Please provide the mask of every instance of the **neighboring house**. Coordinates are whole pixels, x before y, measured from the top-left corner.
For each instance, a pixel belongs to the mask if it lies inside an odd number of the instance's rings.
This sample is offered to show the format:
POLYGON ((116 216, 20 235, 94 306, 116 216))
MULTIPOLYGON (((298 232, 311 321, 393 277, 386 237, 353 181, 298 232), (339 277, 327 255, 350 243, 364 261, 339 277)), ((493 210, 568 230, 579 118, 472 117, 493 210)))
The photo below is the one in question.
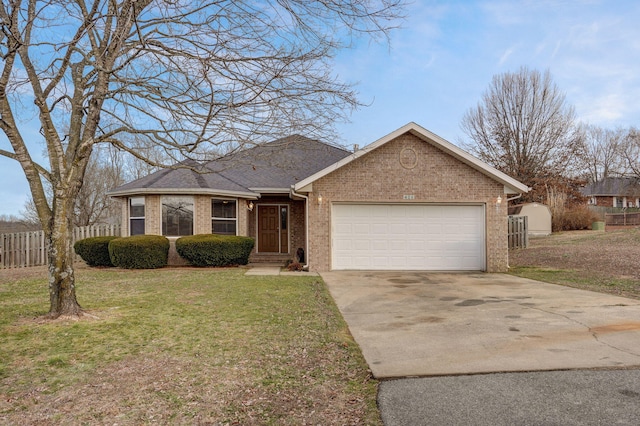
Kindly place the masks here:
POLYGON ((528 228, 527 232, 529 236, 546 236, 552 234, 552 216, 550 208, 546 205, 538 203, 526 203, 522 204, 516 205, 509 207, 509 214, 515 216, 527 216, 527 224, 528 228))
POLYGON ((584 196, 588 197, 588 204, 601 207, 609 207, 624 208, 631 207, 640 208, 640 179, 629 177, 608 177, 602 180, 586 186, 581 191, 584 196))
POLYGON ((304 263, 312 271, 345 270, 464 270, 496 272, 506 271, 508 263, 507 230, 507 196, 529 191, 525 185, 486 164, 445 140, 414 123, 410 123, 354 153, 300 136, 288 137, 242 151, 202 165, 202 174, 189 169, 165 169, 114 189, 109 195, 123 199, 123 234, 161 234, 169 237, 205 233, 214 233, 251 236, 257 240, 251 261, 293 259, 299 247, 305 251, 304 263))

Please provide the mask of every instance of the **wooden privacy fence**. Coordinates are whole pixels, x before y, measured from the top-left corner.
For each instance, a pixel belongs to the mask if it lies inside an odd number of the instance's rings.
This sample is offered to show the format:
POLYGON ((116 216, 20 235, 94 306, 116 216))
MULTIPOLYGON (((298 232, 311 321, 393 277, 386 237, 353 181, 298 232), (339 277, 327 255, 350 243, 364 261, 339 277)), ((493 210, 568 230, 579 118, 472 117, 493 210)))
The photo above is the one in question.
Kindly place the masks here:
POLYGON ((526 248, 528 245, 528 216, 508 216, 508 245, 509 249, 516 248, 526 248))
MULTIPOLYGON (((47 252, 44 231, 35 231, 31 232, 0 234, 0 268, 11 268, 47 265, 47 252)), ((72 243, 85 238, 100 236, 120 236, 120 225, 93 225, 95 226, 77 227, 73 230, 72 243)))
POLYGON ((634 212, 632 213, 605 213, 605 226, 635 226, 640 225, 640 212, 634 212))

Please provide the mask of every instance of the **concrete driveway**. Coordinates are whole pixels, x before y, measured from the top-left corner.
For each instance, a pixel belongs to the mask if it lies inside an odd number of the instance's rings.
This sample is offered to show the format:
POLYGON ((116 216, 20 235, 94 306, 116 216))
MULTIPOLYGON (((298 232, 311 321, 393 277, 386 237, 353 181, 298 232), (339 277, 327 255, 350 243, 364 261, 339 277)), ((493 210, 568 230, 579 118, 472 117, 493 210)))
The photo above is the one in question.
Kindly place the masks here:
POLYGON ((640 366, 640 301, 538 282, 501 274, 469 274, 402 272, 348 272, 321 273, 376 379, 383 378, 484 373, 640 366))

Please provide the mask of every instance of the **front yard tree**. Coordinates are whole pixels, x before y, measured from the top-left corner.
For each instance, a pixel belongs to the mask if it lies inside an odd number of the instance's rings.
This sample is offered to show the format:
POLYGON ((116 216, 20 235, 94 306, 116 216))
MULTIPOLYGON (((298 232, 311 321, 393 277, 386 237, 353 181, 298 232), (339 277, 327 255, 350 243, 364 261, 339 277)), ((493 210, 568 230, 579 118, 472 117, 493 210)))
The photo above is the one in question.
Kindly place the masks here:
POLYGON ((158 146, 175 158, 194 157, 211 147, 237 145, 300 131, 312 136, 326 135, 335 121, 345 118, 358 103, 353 87, 339 81, 331 71, 331 60, 336 51, 360 35, 384 36, 396 23, 402 0, 317 1, 303 0, 226 1, 210 0, 6 0, 0 6, 0 127, 9 143, 0 147, 0 154, 15 160, 22 166, 48 246, 50 317, 82 315, 76 298, 71 239, 74 207, 95 145, 108 143, 142 160, 147 160, 137 148, 139 140, 158 146), (26 117, 37 117, 40 129, 33 132, 26 117), (46 148, 46 162, 37 162, 42 145, 46 148), (52 192, 49 201, 44 191, 48 184, 52 192))
POLYGON ((577 167, 576 156, 580 147, 581 135, 575 124, 574 109, 567 105, 564 95, 553 82, 549 72, 542 73, 523 67, 516 72, 509 72, 494 76, 490 85, 477 106, 467 111, 462 120, 461 128, 473 142, 467 148, 481 159, 505 173, 534 188, 530 196, 535 197, 544 192, 544 182, 550 177, 556 179, 571 173, 571 169, 577 167))

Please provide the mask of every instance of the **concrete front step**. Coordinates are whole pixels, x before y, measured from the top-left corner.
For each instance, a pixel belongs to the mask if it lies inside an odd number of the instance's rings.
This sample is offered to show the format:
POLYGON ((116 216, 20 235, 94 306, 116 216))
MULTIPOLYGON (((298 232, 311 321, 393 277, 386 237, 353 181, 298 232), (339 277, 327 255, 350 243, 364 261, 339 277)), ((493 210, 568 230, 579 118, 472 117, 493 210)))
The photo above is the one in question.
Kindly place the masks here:
POLYGON ((284 266, 287 260, 291 260, 294 258, 289 254, 260 254, 252 253, 249 259, 250 264, 267 264, 284 266))

